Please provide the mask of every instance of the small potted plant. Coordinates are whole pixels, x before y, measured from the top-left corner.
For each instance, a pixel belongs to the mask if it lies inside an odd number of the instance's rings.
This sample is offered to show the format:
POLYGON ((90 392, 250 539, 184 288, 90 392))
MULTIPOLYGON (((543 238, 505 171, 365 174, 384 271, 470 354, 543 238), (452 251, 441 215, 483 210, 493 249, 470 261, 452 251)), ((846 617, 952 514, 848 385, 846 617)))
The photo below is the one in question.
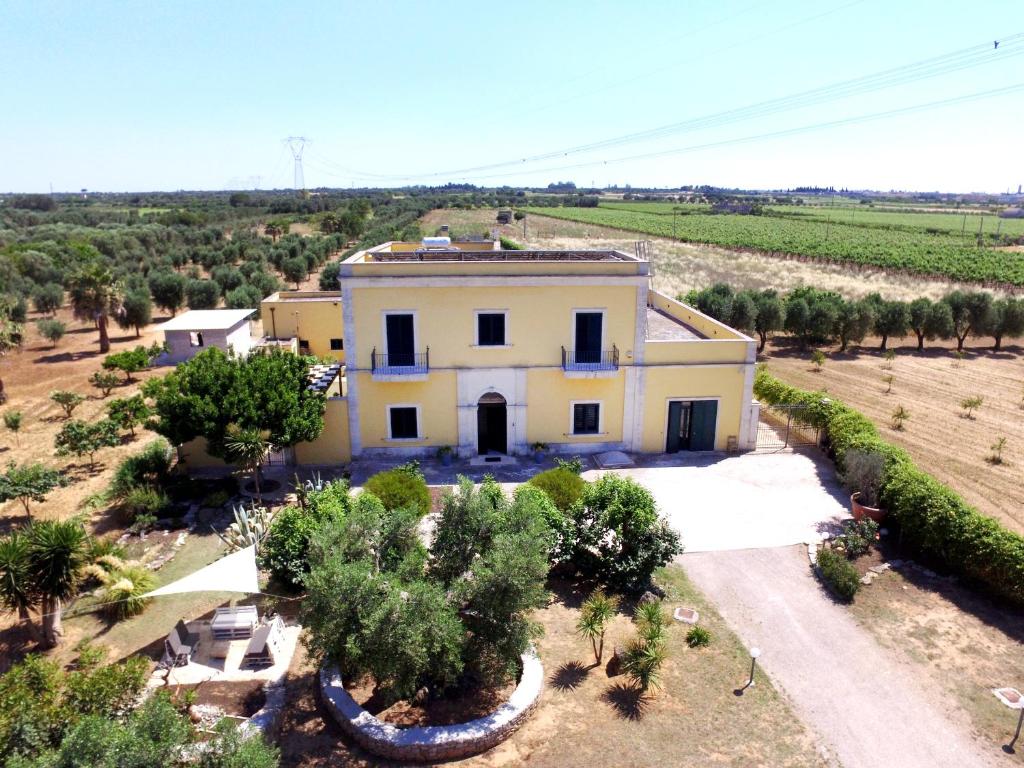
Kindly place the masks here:
POLYGON ((437 455, 443 466, 447 467, 452 465, 454 451, 451 446, 445 445, 438 448, 437 455))
POLYGON ((855 520, 859 521, 866 517, 879 523, 885 518, 886 512, 878 507, 879 496, 885 461, 884 456, 879 453, 852 449, 845 454, 842 480, 851 492, 850 500, 851 512, 855 520))
POLYGON ((546 452, 548 448, 548 444, 541 442, 536 442, 531 445, 531 447, 536 465, 542 464, 545 458, 546 452))

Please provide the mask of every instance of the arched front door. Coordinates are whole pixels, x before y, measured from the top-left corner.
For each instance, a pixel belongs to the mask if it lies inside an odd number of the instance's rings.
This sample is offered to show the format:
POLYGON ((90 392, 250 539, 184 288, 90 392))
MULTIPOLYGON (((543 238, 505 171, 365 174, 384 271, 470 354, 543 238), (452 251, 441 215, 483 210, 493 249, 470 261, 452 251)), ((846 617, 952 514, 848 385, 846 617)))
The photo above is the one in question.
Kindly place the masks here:
POLYGON ((478 450, 480 455, 494 453, 507 454, 507 402, 500 394, 490 392, 481 397, 478 403, 478 450))

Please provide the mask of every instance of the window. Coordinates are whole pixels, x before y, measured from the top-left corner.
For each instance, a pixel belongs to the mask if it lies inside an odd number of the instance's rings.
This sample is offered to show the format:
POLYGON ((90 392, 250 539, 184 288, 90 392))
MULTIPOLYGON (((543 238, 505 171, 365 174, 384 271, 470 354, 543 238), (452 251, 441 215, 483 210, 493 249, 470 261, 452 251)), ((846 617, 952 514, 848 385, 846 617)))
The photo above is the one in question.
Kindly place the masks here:
POLYGON ((195 347, 200 347, 204 346, 203 337, 202 332, 190 332, 189 334, 190 346, 195 347))
POLYGON ((573 435, 600 434, 600 403, 574 403, 572 412, 573 424, 573 435))
POLYGON ((308 354, 310 351, 310 344, 308 340, 299 339, 298 345, 300 352, 308 354))
POLYGON ((506 346, 506 314, 502 312, 478 312, 477 317, 477 345, 482 346, 506 346))
POLYGON ((340 351, 344 349, 343 339, 339 338, 331 338, 330 341, 330 349, 333 351, 340 351))
POLYGON ((394 440, 403 439, 415 439, 419 438, 418 425, 418 409, 414 406, 394 406, 389 408, 389 427, 390 431, 389 438, 394 440))

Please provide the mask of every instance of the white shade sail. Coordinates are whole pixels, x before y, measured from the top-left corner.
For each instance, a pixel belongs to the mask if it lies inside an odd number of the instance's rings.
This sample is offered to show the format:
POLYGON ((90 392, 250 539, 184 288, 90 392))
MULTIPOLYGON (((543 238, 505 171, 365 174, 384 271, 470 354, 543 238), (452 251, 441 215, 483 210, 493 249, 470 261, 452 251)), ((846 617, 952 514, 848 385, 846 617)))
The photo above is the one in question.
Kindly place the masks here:
POLYGON ((219 591, 249 593, 259 593, 258 572, 256 564, 256 550, 254 545, 230 554, 201 569, 173 582, 148 593, 142 597, 149 597, 194 592, 219 591))

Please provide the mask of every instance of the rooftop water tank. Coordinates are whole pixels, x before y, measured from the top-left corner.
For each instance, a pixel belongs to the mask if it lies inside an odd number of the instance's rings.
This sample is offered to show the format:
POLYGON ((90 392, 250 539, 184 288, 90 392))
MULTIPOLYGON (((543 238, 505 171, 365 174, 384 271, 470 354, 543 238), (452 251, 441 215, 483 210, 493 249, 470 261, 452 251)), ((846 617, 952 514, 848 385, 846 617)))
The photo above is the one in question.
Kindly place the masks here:
POLYGON ((427 248, 447 248, 451 246, 451 237, 435 236, 433 237, 424 237, 422 240, 422 247, 427 248))

